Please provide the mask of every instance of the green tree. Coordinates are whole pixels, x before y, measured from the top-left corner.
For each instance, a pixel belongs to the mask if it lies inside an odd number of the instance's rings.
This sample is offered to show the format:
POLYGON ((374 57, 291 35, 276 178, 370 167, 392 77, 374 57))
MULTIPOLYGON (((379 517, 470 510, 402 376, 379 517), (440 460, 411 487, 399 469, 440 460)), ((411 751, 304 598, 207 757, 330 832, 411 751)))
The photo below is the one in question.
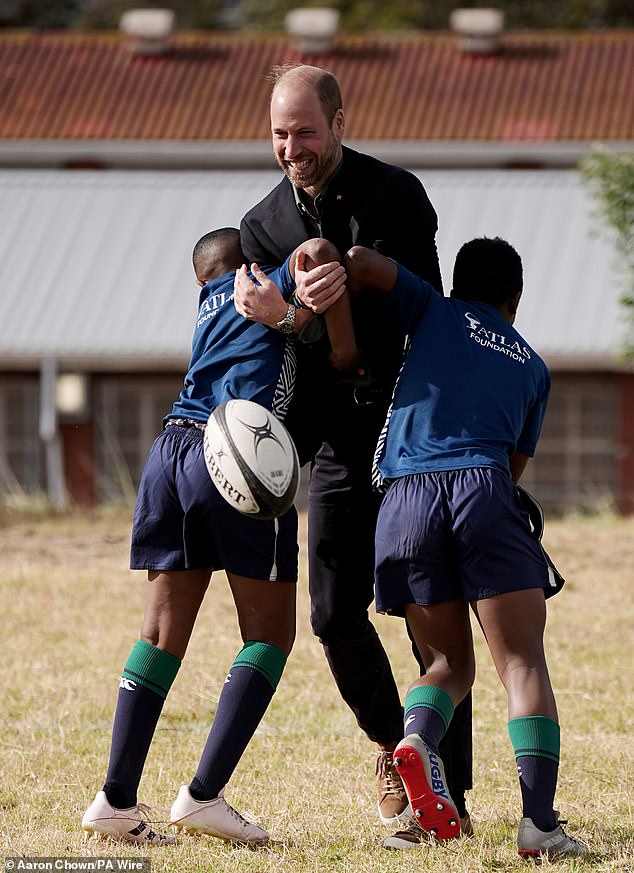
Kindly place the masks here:
POLYGON ((583 178, 589 186, 598 203, 598 213, 613 238, 618 257, 617 269, 623 280, 625 291, 621 299, 625 312, 628 329, 624 345, 624 355, 627 361, 634 361, 634 152, 626 153, 614 153, 601 148, 588 154, 582 161, 580 166, 583 178))
POLYGON ((211 29, 215 27, 221 0, 84 0, 80 13, 75 20, 74 26, 78 27, 98 29, 117 29, 122 14, 127 10, 140 7, 147 8, 168 8, 173 10, 175 14, 176 26, 180 29, 211 29))
POLYGON ((0 0, 0 26, 46 28, 46 29, 65 28, 70 25, 78 13, 80 6, 81 0, 49 0, 45 2, 41 0, 0 0))
POLYGON ((241 21, 245 27, 256 30, 277 31, 283 29, 285 13, 296 7, 333 6, 341 12, 341 30, 346 31, 361 31, 404 30, 414 28, 432 30, 447 30, 450 12, 457 7, 495 6, 505 12, 506 26, 511 28, 576 29, 604 27, 634 27, 634 4, 629 0, 493 0, 485 3, 481 0, 240 0, 241 21))
POLYGON ((285 15, 291 8, 328 5, 337 8, 341 14, 342 31, 447 30, 450 12, 455 8, 491 5, 504 10, 507 28, 573 29, 634 26, 634 5, 631 0, 489 0, 485 3, 481 0, 0 0, 0 26, 39 27, 83 27, 116 29, 121 13, 129 8, 141 6, 165 6, 175 10, 178 28, 209 29, 235 21, 232 12, 236 11, 235 22, 251 30, 278 31, 283 29, 285 15))

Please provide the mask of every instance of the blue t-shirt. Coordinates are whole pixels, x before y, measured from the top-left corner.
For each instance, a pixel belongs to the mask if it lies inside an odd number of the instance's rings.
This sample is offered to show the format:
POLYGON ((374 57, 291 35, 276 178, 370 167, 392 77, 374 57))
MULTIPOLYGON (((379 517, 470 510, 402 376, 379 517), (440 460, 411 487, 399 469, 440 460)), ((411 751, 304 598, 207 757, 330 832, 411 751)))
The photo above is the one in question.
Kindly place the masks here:
MULTIPOLYGON (((271 410, 281 421, 285 417, 295 383, 296 363, 294 339, 244 318, 235 309, 233 298, 234 271, 207 283, 201 288, 192 345, 192 353, 183 389, 178 400, 165 418, 187 418, 206 422, 211 412, 223 402, 235 398, 253 400, 271 410)), ((279 268, 266 271, 281 291, 285 301, 290 298, 294 290, 288 260, 279 268)))
POLYGON ((415 473, 487 466, 509 473, 509 459, 517 450, 529 456, 534 454, 541 428, 550 387, 550 375, 544 362, 493 305, 479 302, 440 297, 431 286, 399 265, 397 281, 385 304, 396 308, 404 331, 411 341, 395 390, 386 433, 378 444, 376 458, 382 478, 391 479, 415 473))

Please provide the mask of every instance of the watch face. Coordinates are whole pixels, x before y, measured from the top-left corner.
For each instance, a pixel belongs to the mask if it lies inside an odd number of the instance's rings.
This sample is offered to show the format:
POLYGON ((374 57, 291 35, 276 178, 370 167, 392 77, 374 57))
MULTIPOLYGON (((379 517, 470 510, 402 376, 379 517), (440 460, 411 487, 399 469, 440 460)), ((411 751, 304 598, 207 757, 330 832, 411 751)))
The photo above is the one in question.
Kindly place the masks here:
POLYGON ((285 334, 291 334, 293 331, 295 319, 295 308, 290 304, 287 313, 285 316, 276 326, 279 331, 285 334))

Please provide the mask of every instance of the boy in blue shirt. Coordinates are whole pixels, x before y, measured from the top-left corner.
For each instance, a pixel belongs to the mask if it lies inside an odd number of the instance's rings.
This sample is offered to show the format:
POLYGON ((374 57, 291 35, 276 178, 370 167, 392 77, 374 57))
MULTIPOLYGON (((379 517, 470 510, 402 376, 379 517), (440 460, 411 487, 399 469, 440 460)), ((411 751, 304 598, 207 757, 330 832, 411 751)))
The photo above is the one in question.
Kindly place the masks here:
POLYGON ((120 681, 106 782, 82 818, 85 833, 106 835, 115 840, 146 845, 170 845, 175 836, 154 831, 147 820, 148 806, 137 803, 137 790, 163 704, 178 671, 213 571, 224 568, 229 580, 244 646, 236 657, 224 683, 210 731, 194 778, 181 788, 171 808, 170 822, 178 830, 251 845, 267 842, 267 831, 242 817, 224 798, 224 789, 272 699, 294 641, 297 568, 297 514, 294 507, 277 520, 263 521, 242 515, 225 501, 211 480, 204 461, 203 432, 210 413, 221 403, 234 397, 257 401, 283 421, 295 386, 294 314, 293 294, 303 264, 331 263, 327 283, 331 305, 324 316, 333 346, 333 361, 340 365, 356 360, 356 347, 338 252, 325 240, 307 240, 270 276, 282 290, 284 315, 276 332, 243 318, 233 307, 233 282, 243 263, 238 229, 224 228, 201 237, 194 250, 194 269, 201 288, 190 361, 183 388, 148 456, 137 496, 132 533, 131 568, 147 570, 145 609, 140 637, 129 655, 120 681))
POLYGON ((557 590, 542 548, 532 532, 515 485, 537 445, 551 382, 546 365, 513 326, 523 287, 522 263, 518 253, 504 240, 483 238, 465 244, 456 257, 451 298, 440 298, 429 285, 401 266, 371 250, 355 246, 344 259, 351 293, 365 291, 384 298, 378 305, 400 320, 408 347, 375 457, 379 478, 388 486, 377 522, 375 590, 377 611, 406 617, 427 670, 410 685, 405 702, 405 736, 393 754, 396 768, 402 777, 414 815, 408 827, 385 840, 386 848, 412 849, 432 836, 447 840, 460 834, 458 813, 449 794, 438 747, 458 703, 467 695, 475 678, 475 662, 469 617, 470 606, 483 630, 497 670, 508 694, 508 728, 518 767, 523 808, 517 843, 521 856, 585 855, 587 846, 565 835, 553 808, 558 768, 560 740, 557 710, 544 653, 545 597, 557 590))

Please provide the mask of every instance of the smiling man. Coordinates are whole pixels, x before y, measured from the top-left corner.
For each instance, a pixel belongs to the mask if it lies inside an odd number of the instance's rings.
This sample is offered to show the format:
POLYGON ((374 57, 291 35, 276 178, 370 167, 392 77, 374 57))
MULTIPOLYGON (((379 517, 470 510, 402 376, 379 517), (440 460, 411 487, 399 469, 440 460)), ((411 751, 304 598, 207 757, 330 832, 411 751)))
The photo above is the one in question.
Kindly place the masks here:
POLYGON ((339 90, 334 79, 326 78, 317 80, 318 91, 314 84, 311 68, 299 67, 282 77, 273 92, 271 103, 271 126, 273 146, 278 163, 296 189, 301 203, 318 218, 314 206, 315 199, 342 159, 342 143, 345 127, 344 117, 339 90))
MULTIPOLYGON (((372 459, 402 360, 402 336, 368 301, 353 301, 353 323, 363 362, 356 373, 340 373, 328 367, 328 342, 298 343, 298 390, 286 420, 303 462, 312 461, 309 491, 308 547, 312 629, 319 638, 340 693, 368 737, 377 744, 376 770, 380 819, 390 825, 408 817, 406 794, 393 764, 392 750, 403 735, 402 707, 388 658, 367 612, 373 599, 374 533, 380 497, 371 484, 372 459)), ((301 65, 274 69, 270 108, 272 147, 284 177, 241 221, 241 243, 247 262, 276 267, 306 238, 322 237, 332 242, 342 256, 354 245, 368 247, 397 260, 442 293, 442 285, 435 240, 438 219, 421 181, 410 172, 343 145, 346 123, 339 83, 331 72, 315 66, 301 65)), ((459 706, 443 751, 448 780, 465 832, 472 830, 463 794, 471 785, 471 736, 469 698, 459 706)), ((310 270, 296 296, 316 313, 324 301, 318 294, 323 274, 310 270)), ((236 288, 234 303, 243 316, 265 323, 277 323, 254 309, 254 299, 244 299, 236 288)), ((308 313, 300 310, 293 325, 297 333, 308 313)), ((278 299, 277 318, 282 318, 285 306, 278 299)))

